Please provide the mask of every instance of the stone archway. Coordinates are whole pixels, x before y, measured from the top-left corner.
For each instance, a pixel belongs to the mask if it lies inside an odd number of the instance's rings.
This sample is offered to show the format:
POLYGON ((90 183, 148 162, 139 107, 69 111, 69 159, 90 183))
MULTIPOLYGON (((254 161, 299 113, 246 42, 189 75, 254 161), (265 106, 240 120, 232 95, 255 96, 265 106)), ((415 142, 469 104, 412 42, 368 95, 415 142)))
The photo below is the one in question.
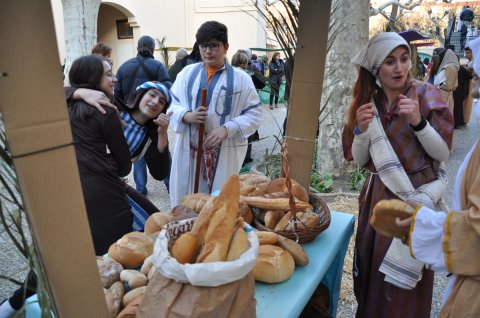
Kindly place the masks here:
POLYGON ((136 55, 136 45, 138 38, 139 30, 135 17, 131 11, 124 7, 116 3, 103 1, 101 4, 98 15, 97 38, 98 42, 103 42, 112 48, 112 53, 113 69, 115 72, 122 63, 136 55), (133 28, 133 33, 131 37, 123 32, 118 33, 119 24, 127 25, 133 28))

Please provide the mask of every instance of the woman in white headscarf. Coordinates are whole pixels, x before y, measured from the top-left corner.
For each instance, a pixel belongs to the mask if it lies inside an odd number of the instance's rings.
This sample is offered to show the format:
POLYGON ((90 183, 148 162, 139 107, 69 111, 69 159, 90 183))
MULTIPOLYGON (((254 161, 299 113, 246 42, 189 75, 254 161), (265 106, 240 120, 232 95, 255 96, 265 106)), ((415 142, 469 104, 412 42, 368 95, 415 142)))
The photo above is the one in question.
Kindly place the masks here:
POLYGON ((395 185, 402 168, 405 183, 416 189, 421 186, 437 180, 434 163, 449 158, 453 132, 453 118, 437 89, 430 84, 411 79, 410 71, 411 67, 410 46, 399 34, 387 32, 374 36, 352 61, 358 68, 359 74, 353 90, 353 99, 348 111, 342 137, 343 150, 345 159, 349 161, 353 160, 370 172, 359 196, 359 212, 357 233, 355 242, 354 275, 354 291, 358 304, 356 317, 404 317, 427 318, 430 314, 433 286, 433 272, 423 268, 423 263, 416 273, 416 279, 412 283, 409 270, 394 263, 389 267, 400 272, 399 278, 386 274, 382 267, 393 240, 377 233, 370 224, 371 213, 375 204, 382 199, 399 198, 399 191, 391 187, 392 183, 395 185), (380 140, 390 147, 388 153, 393 160, 377 149, 380 140), (378 156, 385 160, 378 163, 378 156))
POLYGON ((434 64, 431 71, 434 75, 434 85, 439 89, 442 96, 445 102, 448 106, 451 112, 453 113, 454 105, 453 91, 457 88, 458 84, 458 71, 460 66, 458 60, 458 58, 452 50, 448 49, 439 52, 439 59, 434 61, 434 64))

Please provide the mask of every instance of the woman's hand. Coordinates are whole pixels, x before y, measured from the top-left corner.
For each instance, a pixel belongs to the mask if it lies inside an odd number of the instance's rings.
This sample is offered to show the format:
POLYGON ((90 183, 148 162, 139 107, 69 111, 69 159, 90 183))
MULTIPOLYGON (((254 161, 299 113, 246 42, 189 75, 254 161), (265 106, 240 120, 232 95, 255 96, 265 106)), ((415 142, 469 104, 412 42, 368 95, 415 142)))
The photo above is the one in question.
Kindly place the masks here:
POLYGON ((366 131, 367 130, 370 123, 373 119, 374 113, 373 109, 373 105, 372 103, 368 103, 359 107, 356 112, 357 126, 360 130, 362 133, 366 131))
POLYGON ((166 114, 162 113, 155 119, 153 121, 158 127, 157 132, 160 134, 166 134, 169 124, 171 115, 174 113, 170 112, 166 114))
POLYGON ((414 83, 411 87, 412 94, 411 94, 410 98, 402 94, 399 95, 399 100, 397 104, 398 114, 405 117, 410 125, 417 126, 421 121, 421 115, 419 109, 419 102, 418 97, 416 91, 416 84, 414 83))
POLYGON ((167 130, 169 125, 170 117, 174 113, 170 112, 166 114, 162 113, 155 119, 152 121, 159 127, 157 128, 158 138, 157 147, 158 151, 162 153, 167 149, 168 143, 168 137, 167 130))
POLYGON ((192 112, 186 112, 183 117, 183 121, 186 123, 190 124, 195 123, 205 123, 207 116, 208 108, 204 106, 200 106, 192 112))
POLYGON ((204 146, 207 148, 214 148, 220 145, 223 140, 227 138, 228 134, 227 130, 224 126, 220 126, 215 129, 208 134, 204 142, 204 146))
POLYGON ((73 96, 73 100, 83 100, 88 104, 98 109, 101 113, 105 114, 106 113, 102 106, 109 107, 117 111, 117 107, 112 104, 107 96, 103 92, 95 90, 82 88, 75 89, 73 96))

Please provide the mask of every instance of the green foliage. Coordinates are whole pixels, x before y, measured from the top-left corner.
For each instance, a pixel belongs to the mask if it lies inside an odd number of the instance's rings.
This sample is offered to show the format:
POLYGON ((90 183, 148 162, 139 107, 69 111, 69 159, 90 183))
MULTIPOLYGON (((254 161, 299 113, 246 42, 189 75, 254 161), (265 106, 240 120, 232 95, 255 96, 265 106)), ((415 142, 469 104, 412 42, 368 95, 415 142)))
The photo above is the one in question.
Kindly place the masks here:
POLYGON ((358 167, 350 174, 349 179, 349 189, 352 190, 360 191, 366 179, 367 171, 366 169, 359 167, 358 167))
POLYGON ((281 170, 282 164, 281 155, 282 154, 279 153, 275 154, 265 155, 265 175, 271 179, 275 179, 281 177, 281 170))
POLYGON ((310 187, 314 189, 319 192, 324 193, 330 192, 332 191, 333 183, 333 179, 332 175, 329 174, 321 175, 316 172, 313 172, 310 178, 310 187))
POLYGON ((157 37, 156 42, 157 42, 156 47, 157 45, 159 52, 160 50, 160 59, 162 63, 166 66, 167 70, 168 70, 172 63, 171 63, 169 55, 168 48, 166 44, 166 37, 164 36, 160 41, 157 37))
MULTIPOLYGON (((12 157, 8 147, 3 123, 0 123, 0 220, 0 227, 3 227, 6 237, 11 241, 13 245, 25 259, 28 268, 34 272, 37 278, 37 289, 38 301, 41 308, 41 318, 51 318, 53 310, 47 290, 46 282, 36 253, 33 246, 28 239, 28 233, 25 233, 23 225, 26 218, 19 185, 13 163, 12 157)), ((18 285, 25 284, 7 275, 0 275, 0 282, 4 281, 8 281, 18 285)))

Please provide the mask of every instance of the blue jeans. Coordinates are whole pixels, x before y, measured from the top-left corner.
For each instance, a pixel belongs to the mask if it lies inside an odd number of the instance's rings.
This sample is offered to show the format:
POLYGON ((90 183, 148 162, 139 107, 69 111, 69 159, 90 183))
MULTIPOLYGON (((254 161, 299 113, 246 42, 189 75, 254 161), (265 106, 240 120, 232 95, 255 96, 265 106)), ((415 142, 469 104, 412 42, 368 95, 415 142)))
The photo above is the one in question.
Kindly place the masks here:
POLYGON ((148 191, 146 186, 147 182, 147 168, 145 158, 141 158, 141 159, 134 163, 133 169, 134 175, 134 179, 136 186, 136 190, 144 195, 147 195, 148 191))
MULTIPOLYGON (((136 190, 144 195, 147 195, 148 191, 146 187, 147 181, 147 167, 145 158, 144 157, 134 163, 133 169, 134 175, 134 179, 136 186, 136 190)), ((167 192, 169 192, 169 184, 170 172, 172 160, 170 151, 168 151, 168 163, 169 167, 167 176, 163 180, 167 189, 167 192)))

